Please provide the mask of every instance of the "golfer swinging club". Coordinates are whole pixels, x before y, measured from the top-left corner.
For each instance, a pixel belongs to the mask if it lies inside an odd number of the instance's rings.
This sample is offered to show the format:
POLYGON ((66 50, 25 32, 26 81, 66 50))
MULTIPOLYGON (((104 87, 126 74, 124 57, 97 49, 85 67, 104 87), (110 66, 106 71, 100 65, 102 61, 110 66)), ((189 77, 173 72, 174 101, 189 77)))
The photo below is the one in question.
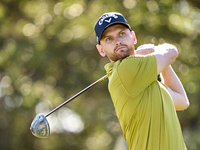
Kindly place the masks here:
POLYGON ((184 110, 190 105, 185 91, 179 79, 173 70, 170 64, 174 62, 178 56, 178 52, 175 46, 166 43, 161 45, 155 46, 151 44, 142 45, 136 51, 134 46, 137 42, 136 36, 134 32, 122 14, 114 12, 103 14, 96 23, 94 27, 98 44, 96 46, 101 56, 107 56, 110 61, 105 67, 109 80, 109 85, 108 83, 109 90, 120 125, 121 125, 124 136, 130 150, 185 150, 187 149, 184 142, 180 125, 177 115, 176 110, 184 110), (162 78, 162 83, 157 80, 158 74, 161 74, 162 78))

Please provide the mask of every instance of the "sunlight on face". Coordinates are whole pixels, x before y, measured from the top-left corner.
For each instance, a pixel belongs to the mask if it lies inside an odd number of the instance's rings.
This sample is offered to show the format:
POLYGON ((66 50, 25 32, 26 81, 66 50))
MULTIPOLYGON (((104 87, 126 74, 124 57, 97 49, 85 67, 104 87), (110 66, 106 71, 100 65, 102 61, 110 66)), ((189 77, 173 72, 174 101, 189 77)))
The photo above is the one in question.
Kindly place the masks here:
POLYGON ((103 56, 107 56, 110 60, 112 62, 114 62, 120 59, 122 59, 129 56, 134 54, 135 47, 134 46, 134 45, 136 42, 135 34, 129 30, 126 26, 118 24, 110 27, 105 30, 102 36, 100 43, 101 47, 100 45, 99 49, 97 45, 97 47, 101 55, 103 56))

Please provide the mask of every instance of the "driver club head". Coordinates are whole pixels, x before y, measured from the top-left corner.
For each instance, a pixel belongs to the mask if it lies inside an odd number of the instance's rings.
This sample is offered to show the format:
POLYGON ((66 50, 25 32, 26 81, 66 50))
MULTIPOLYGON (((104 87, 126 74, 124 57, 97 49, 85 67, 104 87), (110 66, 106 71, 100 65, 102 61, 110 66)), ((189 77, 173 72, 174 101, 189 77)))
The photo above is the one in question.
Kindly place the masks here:
POLYGON ((48 137, 50 133, 50 129, 49 124, 46 118, 43 114, 38 114, 34 119, 31 125, 30 129, 33 135, 40 138, 46 138, 48 137))

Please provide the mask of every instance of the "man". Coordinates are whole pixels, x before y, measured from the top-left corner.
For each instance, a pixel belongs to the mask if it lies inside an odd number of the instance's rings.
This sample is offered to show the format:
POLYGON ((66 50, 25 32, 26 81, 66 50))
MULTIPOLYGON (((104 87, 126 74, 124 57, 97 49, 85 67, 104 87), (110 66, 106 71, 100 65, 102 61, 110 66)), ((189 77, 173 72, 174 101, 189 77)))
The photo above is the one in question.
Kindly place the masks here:
POLYGON ((125 138, 130 150, 185 150, 187 149, 184 142, 180 125, 176 112, 176 110, 184 110, 189 106, 189 102, 182 84, 173 70, 170 64, 173 63, 178 56, 178 52, 175 46, 168 44, 164 44, 156 46, 149 44, 141 46, 138 50, 135 50, 135 45, 137 42, 136 36, 134 32, 122 14, 113 12, 110 13, 106 13, 101 16, 95 25, 95 30, 98 44, 96 46, 101 56, 107 56, 110 61, 112 61, 105 66, 109 80, 108 86, 111 97, 114 104, 115 110, 125 138), (157 75, 162 74, 163 83, 157 81, 157 75))

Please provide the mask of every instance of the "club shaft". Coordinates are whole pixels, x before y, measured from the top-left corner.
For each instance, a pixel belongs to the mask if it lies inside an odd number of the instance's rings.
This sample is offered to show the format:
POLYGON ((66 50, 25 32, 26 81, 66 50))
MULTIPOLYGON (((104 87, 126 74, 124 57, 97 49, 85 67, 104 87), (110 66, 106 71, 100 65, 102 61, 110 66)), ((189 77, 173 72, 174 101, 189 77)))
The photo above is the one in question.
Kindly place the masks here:
POLYGON ((85 88, 79 92, 75 95, 70 98, 60 105, 51 111, 47 114, 44 116, 47 117, 57 110, 59 109, 66 104, 75 98, 89 89, 94 86, 108 77, 109 76, 105 75, 99 79, 85 88))

